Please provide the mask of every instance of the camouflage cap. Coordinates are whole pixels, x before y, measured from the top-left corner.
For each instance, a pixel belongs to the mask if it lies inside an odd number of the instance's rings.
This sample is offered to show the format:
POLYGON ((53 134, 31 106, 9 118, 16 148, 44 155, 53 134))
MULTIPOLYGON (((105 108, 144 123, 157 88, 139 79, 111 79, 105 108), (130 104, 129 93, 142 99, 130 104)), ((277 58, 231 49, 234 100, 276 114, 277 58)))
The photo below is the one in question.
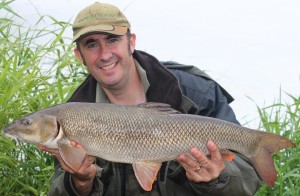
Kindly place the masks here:
POLYGON ((125 35, 130 25, 127 19, 123 13, 116 6, 109 4, 96 2, 80 11, 75 20, 72 27, 73 29, 73 40, 74 42, 88 34, 96 32, 101 32, 113 34, 118 35, 125 35))

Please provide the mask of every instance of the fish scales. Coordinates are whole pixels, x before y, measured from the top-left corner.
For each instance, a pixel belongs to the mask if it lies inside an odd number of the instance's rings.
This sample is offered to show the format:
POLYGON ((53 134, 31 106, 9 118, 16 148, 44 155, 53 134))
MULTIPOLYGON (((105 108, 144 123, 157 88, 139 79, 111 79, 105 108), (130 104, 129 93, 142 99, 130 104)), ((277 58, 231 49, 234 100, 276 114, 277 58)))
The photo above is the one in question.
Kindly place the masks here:
POLYGON ((258 137, 249 131, 242 130, 240 126, 210 118, 180 114, 159 114, 148 109, 129 106, 111 105, 98 105, 96 106, 87 104, 87 105, 69 108, 60 111, 57 118, 61 120, 63 129, 68 137, 79 142, 92 155, 99 156, 111 161, 119 161, 129 163, 137 161, 146 160, 163 161, 175 159, 181 153, 188 153, 189 147, 194 146, 200 148, 203 152, 207 152, 205 144, 210 139, 218 143, 220 148, 229 149, 239 151, 247 156, 251 156, 257 144, 258 137), (244 147, 249 145, 249 149, 244 147))
POLYGON ((142 188, 149 192, 163 161, 175 160, 181 152, 189 154, 190 147, 197 147, 207 154, 206 145, 209 140, 213 140, 221 150, 220 152, 224 160, 230 161, 233 157, 226 149, 232 150, 247 156, 259 175, 268 186, 273 187, 277 176, 273 161, 272 154, 282 149, 297 146, 292 142, 282 136, 251 129, 218 119, 195 115, 179 114, 168 105, 160 103, 145 103, 134 106, 97 103, 67 103, 41 110, 20 118, 3 129, 3 133, 9 137, 31 143, 59 149, 60 156, 68 166, 75 170, 80 167, 87 154, 99 157, 113 162, 132 163, 134 172, 142 188), (71 139, 77 141, 83 148, 74 147, 71 143, 71 139))

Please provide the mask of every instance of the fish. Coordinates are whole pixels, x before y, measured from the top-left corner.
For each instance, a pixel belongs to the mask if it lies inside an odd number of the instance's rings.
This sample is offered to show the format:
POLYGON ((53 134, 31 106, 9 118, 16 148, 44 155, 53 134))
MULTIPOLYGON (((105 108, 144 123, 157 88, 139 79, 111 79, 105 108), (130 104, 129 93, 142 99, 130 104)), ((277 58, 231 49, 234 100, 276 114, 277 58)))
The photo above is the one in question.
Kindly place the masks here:
POLYGON ((24 116, 7 125, 3 130, 4 135, 16 140, 58 149, 63 160, 74 170, 78 169, 86 155, 96 156, 109 161, 132 164, 135 175, 142 188, 146 191, 151 191, 152 185, 163 162, 173 160, 183 153, 189 154, 190 147, 196 147, 209 156, 206 144, 210 140, 217 144, 224 160, 230 161, 234 158, 232 150, 248 157, 259 176, 268 186, 273 187, 277 176, 272 157, 273 153, 289 147, 296 147, 293 142, 282 136, 248 128, 229 122, 215 118, 181 113, 173 109, 167 104, 163 103, 149 102, 136 105, 126 105, 103 103, 92 103, 70 102, 43 109, 24 116), (71 145, 71 141, 77 141, 83 148, 77 148, 71 145))

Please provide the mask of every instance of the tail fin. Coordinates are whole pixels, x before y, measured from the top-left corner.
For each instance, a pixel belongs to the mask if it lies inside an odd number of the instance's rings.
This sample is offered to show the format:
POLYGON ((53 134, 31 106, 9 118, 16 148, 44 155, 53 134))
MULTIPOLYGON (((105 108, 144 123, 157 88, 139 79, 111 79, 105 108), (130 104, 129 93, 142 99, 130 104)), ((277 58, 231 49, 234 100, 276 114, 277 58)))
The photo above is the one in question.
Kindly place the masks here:
POLYGON ((277 177, 276 168, 275 170, 274 162, 272 158, 272 153, 274 153, 283 149, 290 147, 295 147, 295 144, 289 140, 279 135, 272 134, 268 133, 264 133, 261 135, 261 139, 258 145, 258 147, 254 154, 251 158, 251 160, 255 168, 259 175, 266 184, 271 187, 274 187, 274 184, 277 177))

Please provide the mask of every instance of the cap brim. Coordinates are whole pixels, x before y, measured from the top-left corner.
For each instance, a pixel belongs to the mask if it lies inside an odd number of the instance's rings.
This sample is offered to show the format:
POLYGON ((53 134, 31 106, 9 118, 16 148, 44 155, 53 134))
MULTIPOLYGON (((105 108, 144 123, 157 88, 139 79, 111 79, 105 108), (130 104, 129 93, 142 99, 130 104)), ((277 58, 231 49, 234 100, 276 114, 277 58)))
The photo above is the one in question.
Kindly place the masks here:
POLYGON ((87 27, 82 29, 73 36, 73 42, 77 41, 77 40, 82 38, 93 33, 107 33, 117 35, 125 35, 127 31, 128 27, 126 26, 122 26, 104 25, 95 25, 97 26, 93 26, 87 27))

